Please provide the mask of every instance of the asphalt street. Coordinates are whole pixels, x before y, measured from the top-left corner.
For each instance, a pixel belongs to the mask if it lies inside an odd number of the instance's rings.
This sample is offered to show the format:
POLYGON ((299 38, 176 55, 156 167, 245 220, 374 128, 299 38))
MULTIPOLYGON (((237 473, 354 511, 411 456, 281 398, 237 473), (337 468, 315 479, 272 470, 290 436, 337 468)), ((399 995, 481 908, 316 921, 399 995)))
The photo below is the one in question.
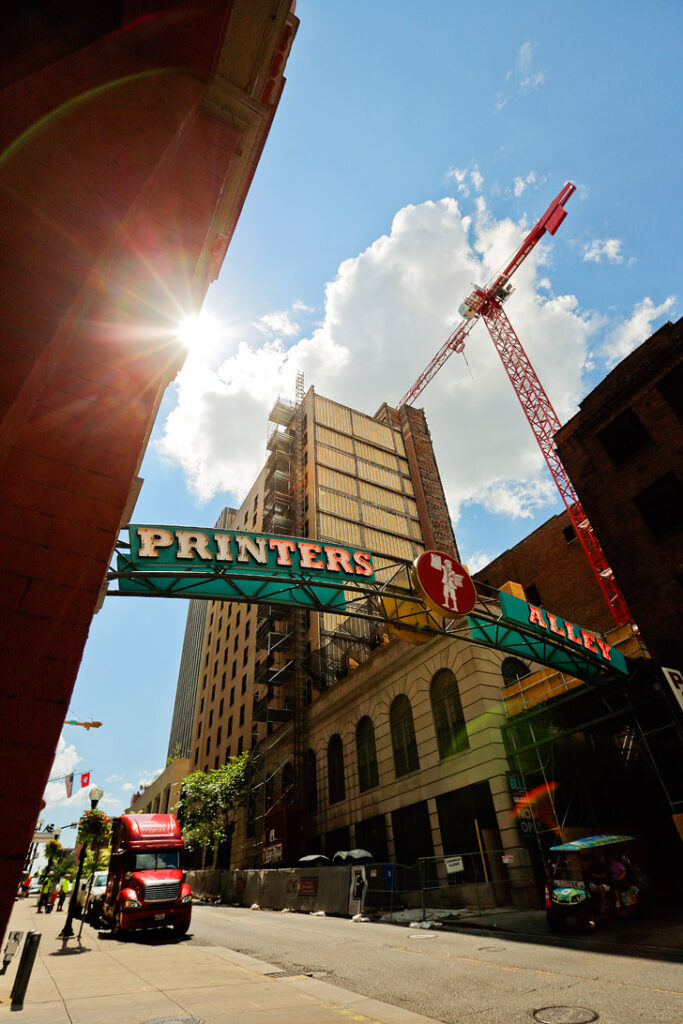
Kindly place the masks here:
POLYGON ((683 972, 680 964, 528 942, 522 944, 502 938, 369 922, 360 924, 347 919, 234 907, 195 905, 188 944, 223 946, 271 963, 286 975, 308 974, 343 988, 452 1024, 528 1024, 536 1011, 549 1007, 567 1007, 567 1013, 556 1012, 555 1020, 567 1022, 597 1020, 602 1024, 679 1024, 683 1019, 683 972))

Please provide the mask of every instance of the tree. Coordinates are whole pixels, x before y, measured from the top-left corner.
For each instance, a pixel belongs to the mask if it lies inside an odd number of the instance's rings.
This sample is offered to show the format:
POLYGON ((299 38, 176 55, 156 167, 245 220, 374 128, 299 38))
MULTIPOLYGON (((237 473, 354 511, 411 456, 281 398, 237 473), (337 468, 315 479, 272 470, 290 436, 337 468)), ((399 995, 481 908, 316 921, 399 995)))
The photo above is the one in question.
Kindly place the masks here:
POLYGON ((192 846, 217 847, 231 835, 236 809, 245 804, 249 781, 249 751, 236 757, 231 757, 223 767, 206 772, 196 771, 183 780, 180 796, 176 809, 184 837, 192 846))

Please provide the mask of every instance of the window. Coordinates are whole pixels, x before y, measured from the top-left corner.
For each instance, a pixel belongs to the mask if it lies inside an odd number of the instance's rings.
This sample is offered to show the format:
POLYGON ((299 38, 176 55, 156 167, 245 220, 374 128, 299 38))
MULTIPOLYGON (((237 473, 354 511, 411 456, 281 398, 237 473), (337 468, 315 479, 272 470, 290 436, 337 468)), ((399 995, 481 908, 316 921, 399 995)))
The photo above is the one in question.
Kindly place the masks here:
POLYGON ((217 754, 215 757, 214 765, 214 769, 218 769, 219 767, 219 757, 217 754))
POLYGON ((250 631, 250 622, 248 619, 245 626, 245 642, 248 637, 249 637, 250 631))
POLYGON ((243 736, 240 736, 238 740, 237 755, 239 756, 243 751, 243 736))
POLYGON ((229 737, 232 733, 233 723, 233 718, 232 716, 228 719, 227 734, 229 737))
POLYGON ((634 496, 633 501, 654 537, 659 538, 669 533, 683 525, 683 486, 674 472, 670 472, 634 496))
POLYGON ((683 419, 683 361, 658 382, 657 387, 665 399, 669 404, 680 419, 683 419))
POLYGON ((535 584, 531 584, 524 588, 527 601, 532 604, 537 606, 541 606, 541 596, 535 584))
POLYGON ((316 756, 314 751, 310 749, 306 751, 304 762, 304 798, 306 810, 312 813, 317 811, 317 771, 316 756))
POLYGON ((221 698, 219 706, 219 717, 222 717, 224 709, 224 700, 225 699, 221 698))
POLYGON ((229 704, 231 707, 234 705, 235 695, 235 687, 232 687, 230 693, 230 699, 229 704))
POLYGON ((406 695, 399 695, 393 701, 390 711, 390 724, 395 772, 397 777, 419 769, 419 762, 414 726, 410 702, 406 695))
POLYGON ((563 528, 563 533, 565 541, 569 543, 576 539, 576 533, 572 525, 569 525, 563 528))
POLYGON ((240 709, 239 718, 239 725, 242 726, 244 725, 245 717, 245 705, 242 705, 240 709))
POLYGON ((231 675, 232 680, 236 677, 236 673, 237 665, 236 661, 233 661, 232 666, 231 675))
POLYGON ((344 765, 342 740, 340 734, 334 734, 329 741, 327 750, 329 803, 333 804, 345 799, 344 765))
POLYGON ((219 726, 217 730, 216 738, 216 742, 217 746, 219 746, 221 742, 222 730, 222 726, 219 726))
POLYGON ((242 678, 241 687, 241 695, 244 695, 246 693, 247 685, 247 677, 245 674, 242 678))
POLYGON ((204 709, 204 705, 205 701, 203 696, 200 703, 200 713, 202 713, 204 709))
POLYGON ((200 720, 198 724, 197 734, 197 738, 201 737, 202 723, 200 720))
POLYGON ((632 409, 626 409, 602 430, 596 435, 616 468, 623 466, 633 455, 647 447, 651 442, 650 435, 632 409))
POLYGON ((194 761, 194 762, 195 767, 198 763, 199 752, 199 748, 198 746, 195 750, 194 761))
POLYGON ((222 672, 221 686, 221 690, 224 690, 226 685, 226 672, 222 672))
POLYGON ((243 650, 243 654, 242 663, 243 667, 246 666, 248 660, 249 650, 249 649, 246 645, 243 650))
POLYGON ((530 673, 527 665, 516 658, 510 657, 504 659, 501 665, 501 672, 504 684, 509 685, 516 683, 530 673))
POLYGON ((205 754, 208 755, 210 751, 211 743, 211 737, 207 735, 206 741, 206 745, 205 754))
POLYGON ((212 728, 211 727, 213 723, 213 708, 211 708, 209 713, 208 728, 212 728))
POLYGON ((434 674, 430 686, 430 697, 440 759, 442 759, 469 748, 469 744, 456 677, 450 669, 441 669, 434 674))
POLYGON ((229 761, 231 754, 231 747, 229 744, 226 749, 225 760, 225 764, 229 761))
POLYGON ((373 723, 367 715, 359 720, 356 730, 356 743, 359 786, 359 790, 363 792, 378 785, 379 781, 374 730, 373 723))

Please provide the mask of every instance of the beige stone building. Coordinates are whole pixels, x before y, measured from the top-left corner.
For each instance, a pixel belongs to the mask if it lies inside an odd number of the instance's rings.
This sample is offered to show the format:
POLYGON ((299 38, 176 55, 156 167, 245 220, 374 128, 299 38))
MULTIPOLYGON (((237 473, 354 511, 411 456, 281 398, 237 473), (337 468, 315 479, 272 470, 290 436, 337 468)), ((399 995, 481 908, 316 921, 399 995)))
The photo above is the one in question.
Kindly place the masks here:
POLYGON ((182 780, 191 771, 189 758, 177 757, 168 764, 164 770, 149 786, 134 794, 131 800, 131 804, 125 813, 175 813, 175 807, 179 798, 182 780))

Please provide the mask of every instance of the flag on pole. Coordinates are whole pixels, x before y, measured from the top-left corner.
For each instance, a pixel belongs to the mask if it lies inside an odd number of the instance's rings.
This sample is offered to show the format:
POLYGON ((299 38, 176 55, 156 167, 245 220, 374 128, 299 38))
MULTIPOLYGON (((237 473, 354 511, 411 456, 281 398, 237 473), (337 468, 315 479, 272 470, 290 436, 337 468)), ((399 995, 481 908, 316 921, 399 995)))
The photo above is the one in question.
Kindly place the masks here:
POLYGON ((72 796, 72 792, 74 779, 74 773, 65 776, 65 782, 67 798, 69 798, 72 796))
POLYGON ((88 786, 90 783, 90 772, 81 774, 81 788, 88 786))

